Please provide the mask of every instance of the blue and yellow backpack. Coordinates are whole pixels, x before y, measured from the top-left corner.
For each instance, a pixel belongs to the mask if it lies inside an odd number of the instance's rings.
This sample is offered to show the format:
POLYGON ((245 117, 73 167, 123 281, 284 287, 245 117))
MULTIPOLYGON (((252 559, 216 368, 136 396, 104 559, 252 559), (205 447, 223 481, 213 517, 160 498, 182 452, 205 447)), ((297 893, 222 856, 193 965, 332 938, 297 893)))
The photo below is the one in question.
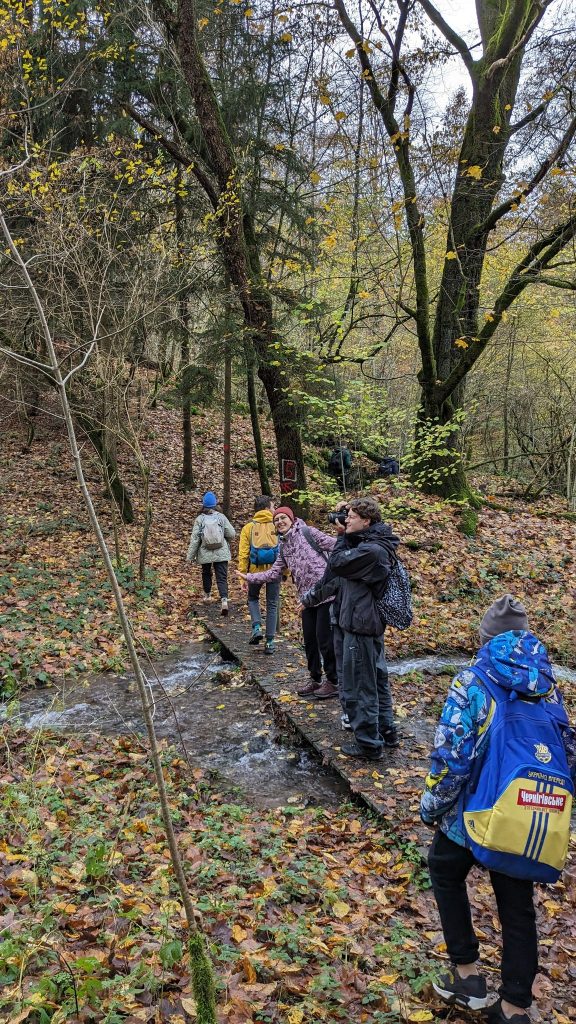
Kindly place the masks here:
POLYGON ((555 703, 542 697, 524 697, 495 683, 475 664, 470 669, 481 681, 492 699, 487 745, 469 782, 463 804, 463 824, 467 843, 477 861, 487 868, 518 878, 549 883, 558 880, 566 860, 570 833, 571 808, 574 790, 559 725, 569 725, 563 703, 555 703))

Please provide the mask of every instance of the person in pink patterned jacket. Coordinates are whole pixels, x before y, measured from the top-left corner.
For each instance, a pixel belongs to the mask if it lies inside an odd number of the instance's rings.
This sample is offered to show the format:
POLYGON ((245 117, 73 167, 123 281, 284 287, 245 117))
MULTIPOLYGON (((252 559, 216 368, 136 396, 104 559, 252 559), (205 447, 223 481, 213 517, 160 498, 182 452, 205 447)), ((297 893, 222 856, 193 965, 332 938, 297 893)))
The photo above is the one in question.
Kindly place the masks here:
MULTIPOLYGON (((286 570, 290 571, 299 596, 305 593, 319 581, 324 575, 328 558, 337 540, 313 527, 307 526, 288 506, 281 506, 274 511, 274 522, 279 539, 279 554, 270 569, 259 573, 258 581, 264 583, 280 579, 286 570)), ((310 680, 308 684, 297 692, 300 696, 321 700, 338 696, 336 664, 329 613, 330 598, 314 607, 302 609, 302 628, 310 680), (322 684, 322 666, 327 680, 322 684)), ((239 573, 244 579, 248 575, 239 573)))

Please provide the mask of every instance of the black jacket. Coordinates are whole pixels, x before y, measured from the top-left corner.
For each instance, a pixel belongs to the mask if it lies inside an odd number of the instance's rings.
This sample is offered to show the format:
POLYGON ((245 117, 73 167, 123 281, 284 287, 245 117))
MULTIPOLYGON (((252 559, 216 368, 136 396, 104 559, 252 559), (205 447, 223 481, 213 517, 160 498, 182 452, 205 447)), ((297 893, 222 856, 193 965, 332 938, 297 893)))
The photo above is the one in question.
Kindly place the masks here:
POLYGON ((362 532, 345 534, 338 539, 329 560, 324 578, 315 588, 303 597, 302 602, 306 605, 317 603, 336 591, 334 613, 339 626, 345 631, 370 636, 380 636, 383 631, 382 620, 376 606, 376 599, 382 596, 387 578, 397 559, 395 554, 399 541, 387 524, 377 522, 362 532))

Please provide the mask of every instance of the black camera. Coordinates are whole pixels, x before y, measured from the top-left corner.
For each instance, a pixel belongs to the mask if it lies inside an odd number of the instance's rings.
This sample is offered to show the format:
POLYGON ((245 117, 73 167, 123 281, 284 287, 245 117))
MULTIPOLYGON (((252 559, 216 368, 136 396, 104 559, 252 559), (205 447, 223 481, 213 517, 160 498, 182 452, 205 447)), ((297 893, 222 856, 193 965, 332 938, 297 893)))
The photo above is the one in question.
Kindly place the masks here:
POLYGON ((348 506, 346 506, 336 511, 329 512, 327 517, 329 523, 334 524, 339 524, 343 526, 346 524, 346 519, 348 512, 348 506))

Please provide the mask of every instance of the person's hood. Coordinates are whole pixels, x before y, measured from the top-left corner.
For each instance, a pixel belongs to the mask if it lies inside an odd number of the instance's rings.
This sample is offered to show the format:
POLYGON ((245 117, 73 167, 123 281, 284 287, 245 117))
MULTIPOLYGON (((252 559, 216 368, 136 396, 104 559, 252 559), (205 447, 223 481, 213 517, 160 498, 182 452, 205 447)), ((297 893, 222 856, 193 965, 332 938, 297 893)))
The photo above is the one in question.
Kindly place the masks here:
POLYGON ((472 667, 477 667, 498 685, 519 695, 542 696, 546 694, 554 687, 555 683, 552 667, 545 647, 531 632, 516 630, 500 634, 488 641, 480 650, 472 667))
POLYGON ((253 521, 260 523, 272 522, 273 516, 273 512, 269 509, 263 509, 265 510, 260 510, 254 513, 253 517, 253 521))

